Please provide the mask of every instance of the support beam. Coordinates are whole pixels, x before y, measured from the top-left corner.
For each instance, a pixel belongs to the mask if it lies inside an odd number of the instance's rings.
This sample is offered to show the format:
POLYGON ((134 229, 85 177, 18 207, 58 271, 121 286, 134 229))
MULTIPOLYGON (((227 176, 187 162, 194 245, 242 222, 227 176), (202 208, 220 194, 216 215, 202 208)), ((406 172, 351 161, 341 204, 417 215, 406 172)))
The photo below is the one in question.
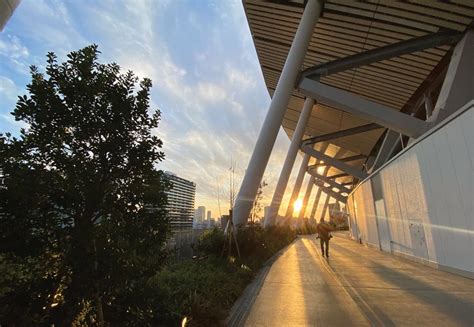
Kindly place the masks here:
POLYGON ((334 167, 344 172, 356 177, 360 179, 364 179, 368 176, 366 173, 339 160, 328 156, 321 152, 317 151, 310 146, 302 145, 301 149, 307 154, 321 160, 334 167))
MULTIPOLYGON (((339 160, 343 162, 349 162, 367 158, 367 156, 360 154, 358 155, 356 155, 344 158, 338 159, 339 160)), ((322 166, 327 166, 327 163, 323 162, 319 162, 309 166, 307 167, 311 169, 322 166)))
POLYGON ((311 115, 314 104, 314 100, 310 98, 307 98, 304 103, 295 131, 292 138, 291 143, 282 168, 280 174, 267 215, 264 221, 264 227, 266 227, 274 224, 279 211, 282 199, 285 192, 292 169, 303 137, 305 132, 308 121, 311 115))
POLYGON ((306 171, 310 157, 308 154, 305 154, 301 163, 301 164, 295 183, 290 200, 288 204, 287 210, 285 216, 287 218, 292 218, 294 209, 294 202, 297 200, 306 171))
POLYGON ((331 187, 325 187, 323 182, 316 179, 315 184, 316 185, 322 189, 322 192, 326 193, 329 196, 341 202, 346 203, 347 199, 347 196, 345 196, 337 192, 333 191, 331 187))
MULTIPOLYGON (((313 205, 310 217, 310 219, 314 219, 319 203, 322 192, 322 188, 318 186, 318 189, 313 205)), ((343 156, 346 152, 346 150, 342 148, 340 148, 337 153, 336 152, 335 158, 339 158, 343 156)), ((324 176, 327 176, 328 173, 330 168, 329 166, 326 166, 323 173, 324 176)), ((326 149, 328 146, 327 142, 324 147, 324 151, 323 149, 319 150, 322 152, 326 151, 326 149)), ((319 162, 321 161, 317 161, 317 163, 319 162)))
POLYGON ((328 178, 332 179, 336 179, 338 178, 350 176, 350 174, 345 173, 341 173, 339 174, 328 176, 328 178))
POLYGON ((315 26, 321 13, 323 0, 308 0, 306 5, 292 44, 282 71, 261 129, 253 152, 247 168, 239 191, 237 195, 233 210, 233 223, 237 226, 246 224, 267 164, 291 97, 293 93, 296 80, 305 57, 307 48, 312 37, 315 26))
POLYGON ((435 125, 462 107, 472 99, 474 94, 474 41, 474 31, 472 28, 467 30, 465 34, 455 47, 448 68, 445 79, 443 83, 434 109, 431 116, 428 120, 431 126, 435 125))
POLYGON ((397 111, 381 104, 373 102, 349 92, 306 78, 299 84, 299 92, 320 102, 346 112, 388 128, 413 138, 417 138, 427 130, 429 126, 425 121, 419 119, 397 111))
POLYGON ((339 138, 370 131, 377 129, 384 128, 380 125, 373 123, 369 124, 363 125, 327 134, 312 137, 307 139, 302 142, 307 145, 339 138))
POLYGON ((319 174, 313 170, 308 169, 308 173, 316 179, 323 182, 328 184, 332 187, 338 188, 340 192, 344 192, 348 194, 352 191, 351 190, 336 182, 335 180, 319 174))
POLYGON ((399 145, 400 140, 399 136, 400 134, 394 131, 388 130, 384 138, 384 140, 378 152, 374 163, 370 169, 370 173, 376 170, 388 161, 392 156, 394 152, 399 145))
POLYGON ((411 39, 392 44, 339 59, 319 65, 308 68, 302 72, 300 81, 305 78, 319 79, 321 77, 377 62, 423 50, 447 44, 453 44, 459 41, 463 34, 459 32, 448 30, 411 39))

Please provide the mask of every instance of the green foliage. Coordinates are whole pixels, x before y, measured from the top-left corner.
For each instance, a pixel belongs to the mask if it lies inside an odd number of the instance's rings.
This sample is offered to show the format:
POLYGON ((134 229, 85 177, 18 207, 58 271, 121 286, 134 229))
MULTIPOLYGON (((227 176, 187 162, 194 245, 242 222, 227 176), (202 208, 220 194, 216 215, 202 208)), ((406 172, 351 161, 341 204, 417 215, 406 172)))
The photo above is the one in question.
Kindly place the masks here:
POLYGON ((206 231, 199 237, 198 242, 196 246, 197 251, 208 255, 221 256, 222 254, 225 239, 223 231, 219 229, 215 228, 214 229, 206 231))
MULTIPOLYGON (((222 257, 222 250, 225 239, 222 231, 217 229, 205 232, 200 238, 196 248, 203 255, 200 259, 181 262, 166 267, 149 280, 148 286, 151 293, 146 296, 155 298, 154 317, 149 319, 151 324, 172 325, 178 325, 185 316, 190 320, 190 325, 199 326, 207 326, 222 325, 230 308, 243 291, 247 284, 269 258, 294 240, 297 234, 288 227, 273 227, 265 230, 259 226, 251 225, 238 231, 241 258, 232 257, 222 257)), ((236 256, 235 246, 231 252, 236 256)))
POLYGON ((0 271, 0 306, 1 324, 29 325, 46 324, 64 325, 102 323, 102 314, 107 322, 118 312, 135 311, 139 315, 148 309, 146 298, 137 298, 129 295, 141 290, 146 282, 162 265, 165 258, 164 245, 169 231, 169 223, 164 208, 168 183, 155 167, 164 157, 161 140, 154 133, 160 119, 160 111, 149 109, 151 81, 147 78, 140 81, 130 71, 122 74, 117 64, 98 64, 99 50, 93 45, 69 54, 66 62, 60 64, 53 53, 48 54, 45 75, 37 67, 31 66, 32 81, 27 87, 29 94, 19 97, 13 116, 29 125, 29 129, 23 129, 19 138, 12 137, 8 134, 0 135, 0 161, 5 187, 0 189, 0 271))
POLYGON ((164 304, 155 306, 161 311, 157 313, 159 323, 167 325, 177 325, 185 316, 191 319, 191 324, 200 326, 221 324, 225 318, 229 309, 241 293, 252 276, 250 272, 225 258, 212 257, 199 261, 187 261, 175 264, 162 270, 149 280, 149 287, 157 292, 157 298, 164 304))

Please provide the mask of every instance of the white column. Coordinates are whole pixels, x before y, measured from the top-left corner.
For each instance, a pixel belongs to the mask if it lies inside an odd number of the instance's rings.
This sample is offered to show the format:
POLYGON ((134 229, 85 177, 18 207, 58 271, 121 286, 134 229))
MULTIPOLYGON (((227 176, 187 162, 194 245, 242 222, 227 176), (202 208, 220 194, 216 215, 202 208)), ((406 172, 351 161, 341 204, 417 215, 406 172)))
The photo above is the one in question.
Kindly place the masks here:
POLYGON ((325 216, 327 209, 329 203, 330 197, 327 193, 326 195, 326 198, 322 212, 321 216, 320 221, 323 221, 325 218, 325 216))
POLYGON ((309 200, 310 195, 314 184, 315 178, 313 177, 311 177, 308 182, 303 201, 302 207, 299 214, 299 219, 301 219, 305 218, 305 214, 309 200))
POLYGON ((234 225, 241 225, 246 224, 249 215, 260 183, 267 164, 291 96, 293 91, 296 79, 303 63, 307 48, 311 39, 316 23, 320 15, 322 6, 322 0, 309 0, 307 3, 284 66, 257 141, 247 169, 234 205, 233 214, 234 225))
POLYGON ((305 154, 301 163, 301 164, 295 183, 290 200, 288 204, 287 210, 285 216, 287 218, 292 218, 294 206, 293 207, 294 203, 298 198, 301 186, 305 175, 310 157, 308 154, 305 154))
POLYGON ((320 199, 322 192, 322 191, 321 187, 318 187, 318 188, 315 199, 313 205, 310 217, 310 219, 314 219, 317 209, 320 199))
POLYGON ((265 218, 264 226, 266 227, 274 224, 278 213, 283 196, 287 186, 288 182, 303 136, 314 105, 314 99, 307 98, 304 103, 304 105, 297 123, 288 152, 279 177, 273 196, 268 214, 265 218))

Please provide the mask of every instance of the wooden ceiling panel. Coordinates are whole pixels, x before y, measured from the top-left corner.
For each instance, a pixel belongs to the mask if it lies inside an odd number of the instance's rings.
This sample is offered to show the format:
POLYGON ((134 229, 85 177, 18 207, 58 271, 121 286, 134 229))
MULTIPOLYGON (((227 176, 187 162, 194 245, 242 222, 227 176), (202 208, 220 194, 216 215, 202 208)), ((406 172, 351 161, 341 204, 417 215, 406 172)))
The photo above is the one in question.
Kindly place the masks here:
MULTIPOLYGON (((307 68, 350 55, 447 29, 462 31, 472 24, 474 13, 474 0, 453 0, 449 2, 443 2, 431 0, 411 0, 405 1, 379 0, 354 1, 350 0, 326 0, 306 54, 302 69, 307 68)), ((450 46, 439 46, 349 70, 321 78, 321 82, 353 93, 399 111, 406 106, 411 97, 451 48, 450 46)), ((270 97, 274 92, 304 8, 294 3, 277 0, 244 0, 244 6, 264 77, 270 97)), ((321 135, 369 123, 364 120, 323 104, 317 104, 313 110, 305 132, 307 136, 321 135)), ((334 140, 325 152, 333 157, 341 147, 354 154, 361 153, 368 154, 382 134, 385 129, 379 129, 334 140)), ((291 138, 304 102, 304 96, 295 90, 289 104, 282 124, 286 133, 291 138)), ((364 159, 350 163, 357 167, 362 166, 364 159)), ((331 172, 340 173, 337 169, 331 168, 331 172)), ((338 179, 349 181, 351 177, 338 179)))

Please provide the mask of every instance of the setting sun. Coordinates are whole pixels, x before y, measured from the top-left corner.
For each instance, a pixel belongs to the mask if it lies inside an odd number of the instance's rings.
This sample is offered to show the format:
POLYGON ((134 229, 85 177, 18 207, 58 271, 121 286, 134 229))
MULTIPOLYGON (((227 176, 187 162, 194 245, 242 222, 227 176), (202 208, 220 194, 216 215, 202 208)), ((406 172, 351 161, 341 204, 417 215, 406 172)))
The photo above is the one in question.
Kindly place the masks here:
POLYGON ((294 210, 295 214, 299 214, 300 209, 301 210, 303 203, 304 202, 300 199, 299 199, 295 201, 294 206, 294 210))

